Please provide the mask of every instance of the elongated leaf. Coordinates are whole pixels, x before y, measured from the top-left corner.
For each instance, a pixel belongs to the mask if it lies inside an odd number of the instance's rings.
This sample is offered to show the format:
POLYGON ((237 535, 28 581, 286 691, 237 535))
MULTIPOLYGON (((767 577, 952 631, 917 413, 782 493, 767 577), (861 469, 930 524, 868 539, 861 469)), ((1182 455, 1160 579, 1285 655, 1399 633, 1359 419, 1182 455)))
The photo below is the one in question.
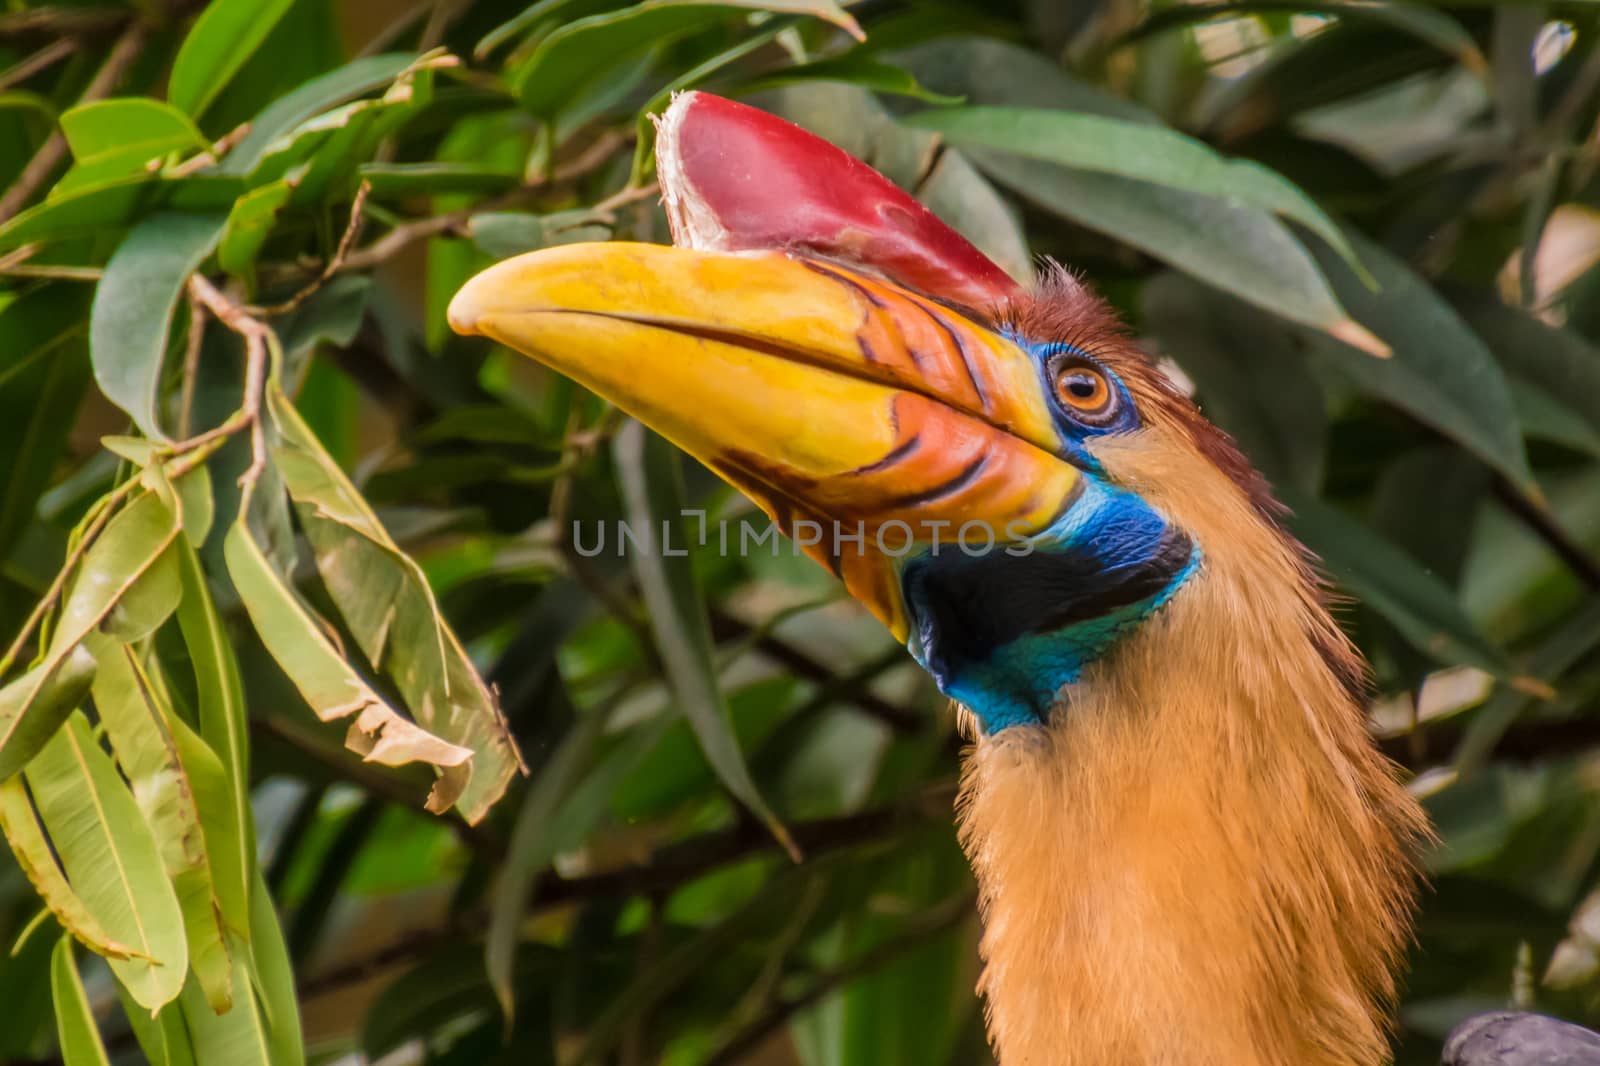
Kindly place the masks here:
MULTIPOLYGON (((726 788, 760 820, 798 861, 798 850, 755 787, 731 727, 713 663, 709 622, 690 562, 681 550, 669 555, 667 542, 653 543, 654 533, 678 526, 684 506, 682 475, 677 450, 638 423, 630 423, 618 436, 614 448, 629 523, 637 531, 649 531, 653 545, 628 557, 650 615, 651 629, 677 703, 693 727, 704 753, 726 788)), ((678 544, 687 543, 680 527, 673 538, 678 544)))
POLYGON ((90 345, 96 380, 105 396, 129 414, 146 437, 165 439, 158 413, 159 383, 172 315, 188 278, 218 243, 226 224, 226 215, 165 212, 151 216, 137 226, 113 255, 97 290, 91 314, 90 345))
POLYGON ((1482 634, 1465 614, 1446 584, 1361 523, 1315 498, 1291 490, 1279 493, 1293 511, 1291 526, 1304 543, 1318 554, 1341 585, 1390 622, 1418 650, 1442 663, 1474 665, 1498 677, 1527 687, 1527 681, 1512 665, 1503 651, 1482 634))
POLYGON ((153 1017, 134 1002, 120 983, 117 988, 126 1017, 142 1052, 152 1066, 201 1066, 195 1059, 193 1044, 183 1018, 181 1000, 167 1005, 153 1017))
POLYGON ((192 977, 184 986, 178 1003, 197 1066, 207 1066, 211 1063, 227 1063, 242 1066, 275 1066, 266 1022, 254 992, 247 967, 235 966, 230 993, 234 1008, 220 1015, 212 1010, 197 982, 192 977))
POLYGON ((180 47, 168 82, 168 97, 173 106, 192 116, 199 117, 245 63, 292 4, 292 0, 214 0, 205 7, 180 47))
POLYGON ((418 58, 412 53, 389 53, 361 58, 305 83, 267 107, 251 121, 249 132, 224 159, 219 168, 224 175, 243 175, 251 172, 278 138, 317 113, 388 85, 418 58))
POLYGON ((173 505, 155 492, 142 491, 109 521, 94 544, 87 550, 67 591, 60 617, 38 665, 0 691, 0 777, 17 772, 47 741, 81 694, 92 670, 83 662, 79 647, 86 636, 104 621, 124 595, 139 584, 177 537, 179 525, 173 505))
POLYGON ((1198 386, 1198 398, 1207 416, 1235 438, 1259 470, 1275 484, 1293 486, 1312 493, 1320 487, 1326 447, 1327 416, 1320 387, 1309 372, 1305 360, 1287 332, 1261 328, 1262 314, 1182 275, 1166 273, 1145 284, 1142 294, 1144 316, 1162 351, 1176 360, 1198 386))
POLYGON ((71 938, 63 936, 57 943, 51 959, 51 984, 56 1016, 58 1037, 64 1066, 109 1066, 109 1060, 76 965, 71 938))
POLYGON ((249 796, 248 719, 238 667, 231 644, 215 606, 195 547, 185 536, 176 544, 183 595, 176 614, 194 671, 199 705, 200 738, 217 755, 226 786, 225 794, 201 808, 214 889, 224 924, 248 940, 249 921, 249 883, 255 855, 255 836, 249 796))
POLYGON ((63 928, 94 952, 108 958, 132 958, 137 950, 113 938, 90 911, 66 880, 39 823, 22 778, 15 776, 0 783, 0 825, 19 865, 38 894, 63 928))
POLYGON ((75 714, 27 768, 27 781, 67 877, 91 914, 115 937, 139 953, 139 958, 109 959, 113 971, 139 1004, 153 1012, 177 996, 183 985, 188 959, 181 908, 164 870, 155 838, 109 757, 95 743, 86 718, 75 714))
POLYGON ((214 891, 211 866, 199 804, 227 794, 220 762, 171 710, 162 685, 144 666, 132 646, 103 639, 94 645, 100 665, 94 690, 95 707, 140 810, 156 838, 165 869, 178 895, 193 970, 212 1008, 220 1013, 231 1006, 231 963, 214 891), (175 734, 185 733, 185 752, 175 734))
POLYGON ((53 197, 148 169, 146 164, 170 154, 203 150, 207 142, 186 115, 158 101, 133 96, 88 103, 62 113, 61 127, 77 163, 50 191, 53 197))
POLYGON ((467 227, 472 240, 479 249, 496 258, 504 258, 545 247, 609 239, 610 229, 593 223, 593 213, 580 210, 543 215, 521 212, 485 212, 472 216, 467 227))
POLYGON ((218 265, 223 271, 236 276, 249 275, 255 259, 270 233, 279 212, 289 200, 293 187, 288 179, 280 179, 257 187, 238 199, 230 210, 225 229, 217 248, 218 265))
POLYGON ((843 82, 876 92, 904 96, 930 103, 952 105, 961 103, 963 98, 937 93, 921 85, 909 71, 876 58, 869 52, 858 49, 840 55, 780 69, 741 88, 746 92, 762 88, 808 81, 834 81, 843 82))
POLYGON ((0 777, 9 777, 20 770, 88 694, 95 671, 94 658, 80 644, 69 648, 61 660, 33 667, 0 691, 0 728, 5 734, 4 746, 0 748, 0 777))
POLYGON ((78 190, 56 199, 49 199, 0 225, 0 252, 10 251, 25 244, 88 235, 97 235, 126 226, 159 207, 184 212, 226 211, 245 189, 239 178, 198 174, 180 178, 165 179, 153 173, 143 173, 121 180, 78 190))
POLYGON ((358 173, 371 183, 373 194, 398 196, 428 194, 467 193, 492 193, 503 192, 520 184, 523 176, 491 165, 463 163, 373 163, 360 165, 358 173))
POLYGON ((1370 353, 1383 354, 1387 349, 1343 309, 1317 264, 1281 222, 1266 211, 1180 190, 1093 172, 1071 170, 1005 153, 979 149, 968 151, 979 168, 1024 197, 1080 225, 1110 235, 1192 275, 1274 313, 1351 341, 1370 353))
POLYGON ((562 25, 543 39, 531 56, 510 75, 513 91, 522 107, 540 117, 552 118, 583 94, 605 80, 620 63, 661 42, 726 19, 730 11, 713 4, 688 4, 659 0, 647 1, 621 10, 589 16, 562 25))
POLYGON ((1600 352, 1570 328, 1557 328, 1522 310, 1480 295, 1455 301, 1455 307, 1488 346, 1508 376, 1526 381, 1600 430, 1600 352))
POLYGON ((1313 348, 1333 370, 1352 379, 1360 388, 1405 411, 1457 441, 1525 491, 1536 491, 1504 374, 1486 346, 1434 288, 1386 250, 1354 232, 1351 241, 1381 286, 1378 292, 1370 291, 1328 251, 1317 253, 1335 290, 1359 321, 1393 349, 1393 358, 1381 361, 1354 357, 1353 353, 1318 339, 1313 348))
POLYGON ((345 745, 368 760, 394 767, 419 760, 432 765, 441 772, 428 801, 429 810, 443 811, 458 799, 467 781, 473 751, 447 742, 402 717, 358 675, 328 639, 307 608, 273 568, 242 522, 231 527, 225 542, 226 565, 245 608, 266 647, 320 719, 328 722, 353 716, 345 745))
POLYGON ((253 880, 251 896, 251 929, 255 967, 255 988, 267 1024, 271 1066, 303 1066, 305 1058, 295 978, 281 926, 265 881, 257 869, 253 880))
POLYGON ((614 791, 675 722, 666 714, 644 727, 579 781, 601 738, 609 715, 601 708, 583 715, 567 734, 556 753, 542 766, 519 811, 491 907, 485 954, 491 984, 507 1020, 513 1017, 513 973, 520 940, 518 931, 536 876, 564 849, 578 846, 604 815, 614 791))
POLYGON ((974 107, 925 111, 906 120, 913 126, 937 131, 958 146, 993 149, 1073 169, 1117 175, 1257 208, 1296 221, 1329 242, 1353 267, 1361 266, 1348 240, 1322 209, 1292 182, 1252 161, 1225 159, 1203 143, 1174 130, 1092 114, 1008 107, 974 107))
POLYGON ((282 439, 272 451, 316 555, 322 580, 370 662, 391 676, 420 728, 473 755, 451 784, 464 787, 457 802, 465 818, 475 823, 501 795, 522 764, 497 702, 441 615, 422 570, 396 546, 374 514, 277 387, 270 386, 267 400, 282 439))
POLYGON ((0 487, 0 557, 9 557, 10 551, 34 516, 38 499, 49 484, 90 376, 83 348, 89 292, 83 287, 58 284, 31 289, 0 309, 0 336, 5 337, 10 354, 6 369, 0 372, 0 461, 7 473, 0 487))

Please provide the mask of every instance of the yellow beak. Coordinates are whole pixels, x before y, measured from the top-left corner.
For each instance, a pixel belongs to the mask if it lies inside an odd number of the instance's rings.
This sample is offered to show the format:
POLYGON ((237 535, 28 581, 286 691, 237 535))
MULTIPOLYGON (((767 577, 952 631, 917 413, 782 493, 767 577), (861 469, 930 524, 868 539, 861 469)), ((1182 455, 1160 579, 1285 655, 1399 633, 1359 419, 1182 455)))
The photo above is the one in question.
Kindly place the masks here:
POLYGON ((567 375, 651 426, 744 491, 813 556, 843 577, 849 590, 904 640, 908 631, 896 564, 937 543, 950 551, 1019 541, 1050 526, 1078 490, 1079 471, 1053 453, 1057 441, 1031 356, 1008 339, 944 307, 885 282, 783 253, 709 253, 663 246, 614 242, 553 248, 502 262, 471 279, 449 305, 449 323, 460 333, 486 335, 567 375))

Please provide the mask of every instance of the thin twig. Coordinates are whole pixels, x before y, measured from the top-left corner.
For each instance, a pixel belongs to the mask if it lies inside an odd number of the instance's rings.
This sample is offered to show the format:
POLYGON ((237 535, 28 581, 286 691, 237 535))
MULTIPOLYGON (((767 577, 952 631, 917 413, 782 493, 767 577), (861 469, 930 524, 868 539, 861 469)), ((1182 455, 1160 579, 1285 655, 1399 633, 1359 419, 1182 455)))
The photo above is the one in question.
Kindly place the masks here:
POLYGON ((466 236, 468 223, 474 215, 509 205, 547 186, 573 180, 587 174, 606 161, 619 148, 631 141, 633 133, 610 130, 596 139, 591 145, 569 162, 557 168, 545 179, 534 182, 483 204, 399 225, 369 246, 349 254, 335 272, 361 271, 377 266, 418 241, 450 233, 466 236))
POLYGON ((590 208, 590 213, 596 217, 609 221, 613 220, 615 210, 626 205, 658 195, 660 191, 659 183, 652 182, 645 185, 627 187, 599 201, 590 208))
POLYGON ((242 491, 239 507, 242 514, 246 511, 255 484, 267 464, 265 439, 260 414, 268 368, 268 353, 276 344, 276 337, 268 327, 221 293, 203 275, 195 274, 190 277, 189 292, 217 317, 221 324, 244 338, 246 350, 245 387, 240 410, 236 415, 196 440, 231 434, 248 425, 251 433, 252 461, 237 481, 242 491))
POLYGON ((54 41, 0 73, 0 92, 27 80, 48 67, 74 53, 81 47, 81 40, 71 37, 63 37, 54 41))
MULTIPOLYGON (((29 162, 15 182, 0 198, 0 222, 7 220, 20 211, 54 172, 66 153, 66 142, 61 132, 55 131, 29 162)), ((149 32, 141 22, 133 22, 111 49, 105 61, 78 101, 80 105, 101 99, 113 92, 141 53, 149 32)))
POLYGON ((75 35, 82 36, 111 30, 127 22, 132 15, 131 11, 101 7, 93 8, 61 6, 57 7, 39 7, 0 14, 0 41, 34 34, 56 36, 75 35))
POLYGON ((20 264, 15 266, 0 268, 0 276, 19 277, 28 277, 45 279, 96 282, 103 276, 102 268, 46 265, 20 264))
POLYGON ((365 205, 371 190, 371 182, 363 180, 357 190, 352 202, 349 218, 333 255, 318 277, 303 287, 286 300, 276 304, 264 306, 249 306, 244 309, 251 314, 266 317, 281 315, 292 311, 342 269, 361 230, 365 205))
POLYGON ((186 438, 190 435, 193 405, 206 320, 204 305, 191 295, 187 301, 190 313, 183 368, 178 419, 178 433, 181 438, 186 438))
POLYGON ((165 170, 165 176, 170 178, 188 175, 216 164, 234 147, 247 136, 251 128, 250 123, 246 122, 239 125, 213 142, 211 148, 165 170))

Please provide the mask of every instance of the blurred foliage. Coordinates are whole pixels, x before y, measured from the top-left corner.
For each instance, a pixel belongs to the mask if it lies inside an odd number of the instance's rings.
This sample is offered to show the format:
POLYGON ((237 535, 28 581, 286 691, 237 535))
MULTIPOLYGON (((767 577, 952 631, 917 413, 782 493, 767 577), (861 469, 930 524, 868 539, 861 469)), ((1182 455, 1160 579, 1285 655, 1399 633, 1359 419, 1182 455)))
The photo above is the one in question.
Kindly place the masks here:
POLYGON ((1436 1062, 1440 1036, 1465 1013, 1510 1001, 1600 1023, 1600 179, 1600 8, 1584 3, 1082 0, 722 3, 471 0, 154 0, 126 5, 13 1, 0 14, 0 627, 9 644, 0 698, 0 821, 15 857, 0 868, 1 1058, 14 1061, 288 1064, 360 1054, 390 1063, 965 1064, 984 1061, 971 880, 951 827, 959 738, 932 684, 820 569, 779 549, 618 559, 573 551, 572 524, 673 517, 685 505, 737 523, 752 506, 578 389, 502 349, 449 334, 442 312, 461 281, 498 257, 569 241, 668 239, 653 185, 649 115, 689 86, 746 98, 808 126, 884 170, 1020 277, 1047 254, 1089 276, 1296 507, 1295 527, 1358 603, 1342 615, 1377 670, 1373 726, 1425 796, 1440 832, 1396 1039, 1401 1063, 1436 1062))

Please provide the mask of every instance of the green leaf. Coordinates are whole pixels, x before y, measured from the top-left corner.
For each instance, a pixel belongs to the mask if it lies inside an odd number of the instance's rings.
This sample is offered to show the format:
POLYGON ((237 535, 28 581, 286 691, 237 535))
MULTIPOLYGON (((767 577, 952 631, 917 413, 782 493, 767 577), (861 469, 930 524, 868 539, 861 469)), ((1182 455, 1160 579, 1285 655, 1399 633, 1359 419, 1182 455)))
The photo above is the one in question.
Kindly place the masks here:
POLYGON ((319 206, 353 175, 357 166, 372 156, 381 142, 431 102, 433 78, 432 61, 426 60, 404 70, 379 99, 362 99, 329 110, 299 123, 271 145, 251 173, 252 184, 287 177, 292 187, 290 203, 301 206, 319 206))
POLYGON ((128 413, 145 436, 166 440, 159 423, 158 406, 162 364, 174 309, 188 279, 219 241, 228 219, 223 215, 162 212, 145 219, 125 239, 110 260, 96 292, 90 320, 90 347, 96 380, 105 396, 128 413))
POLYGON ((1514 376, 1508 378, 1507 385, 1524 437, 1553 442, 1595 456, 1600 456, 1600 431, 1565 402, 1565 398, 1553 395, 1538 386, 1514 376))
POLYGON ((168 82, 168 98, 172 105, 191 116, 198 118, 261 44, 276 23, 289 9, 294 0, 213 0, 204 9, 179 48, 168 82))
POLYGON ((53 1002, 55 1007, 57 1030, 63 1066, 109 1066, 109 1060, 98 1030, 89 1001, 76 965, 71 937, 63 937, 58 940, 52 956, 50 970, 53 1002))
POLYGON ((32 288, 0 310, 0 331, 11 354, 6 369, 0 372, 0 465, 7 473, 0 487, 0 558, 5 558, 34 518, 39 497, 51 482, 90 377, 84 342, 89 293, 86 287, 59 283, 32 288))
POLYGON ((278 139, 303 122, 320 112, 390 84, 417 60, 418 56, 408 53, 390 53, 362 58, 305 83, 267 107, 251 121, 249 132, 222 161, 218 169, 223 174, 241 176, 252 172, 278 139))
POLYGON ((123 97, 80 105, 61 114, 60 125, 77 163, 52 189, 49 195, 54 199, 74 190, 98 184, 148 169, 147 164, 173 153, 184 153, 206 149, 206 140, 186 115, 159 101, 137 97, 123 97))
POLYGON ((1413 415, 1461 444, 1526 492, 1536 492, 1504 374, 1481 339, 1423 278, 1394 256, 1360 234, 1352 233, 1353 244, 1381 286, 1377 293, 1366 288, 1330 251, 1317 252, 1336 292, 1362 325, 1389 345, 1394 357, 1382 360, 1358 357, 1343 346, 1315 337, 1312 350, 1335 372, 1351 379, 1362 390, 1413 415))
MULTIPOLYGON (((236 932, 249 930, 249 880, 254 867, 255 837, 250 798, 248 715, 233 647, 215 606, 195 547, 186 536, 176 546, 182 590, 177 618, 195 676, 201 739, 218 757, 226 788, 224 795, 200 808, 212 873, 212 882, 224 924, 236 932)), ((191 761, 191 773, 205 769, 191 761)), ((200 771, 198 781, 208 781, 209 775, 200 771)))
POLYGON ((1503 650, 1484 636, 1465 614, 1449 587, 1368 527, 1312 496, 1284 489, 1279 494, 1294 512, 1289 524, 1300 539, 1318 555, 1339 584, 1394 625, 1415 648, 1441 663, 1473 665, 1507 681, 1526 685, 1526 680, 1511 664, 1503 650))
POLYGON ((1006 107, 972 107, 926 111, 905 120, 912 126, 936 131, 960 147, 992 149, 1068 168, 1113 175, 1221 199, 1229 203, 1256 208, 1298 222, 1328 242, 1353 268, 1361 269, 1355 251, 1334 222, 1303 191, 1282 176, 1250 160, 1226 159, 1202 142, 1170 129, 1093 114, 1006 107))
POLYGON ((191 1042, 192 1054, 198 1066, 220 1063, 242 1066, 275 1066, 267 1023, 256 997, 247 967, 237 965, 233 970, 230 998, 235 1006, 221 1015, 212 1010, 196 980, 192 978, 184 985, 179 1001, 184 1027, 191 1042))
POLYGON ((876 59, 872 53, 858 48, 840 55, 783 68, 741 87, 741 91, 746 92, 762 88, 808 81, 838 81, 881 93, 903 96, 934 104, 952 105, 961 103, 962 97, 937 93, 921 85, 913 74, 901 67, 876 59))
POLYGON ((196 1060, 192 1041, 184 1021, 180 1002, 167 1005, 153 1017, 134 1002, 120 983, 117 989, 127 1019, 141 1050, 151 1066, 201 1066, 196 1060))
POLYGON ((523 212, 484 212, 472 216, 468 223, 468 232, 474 244, 485 253, 496 258, 505 258, 546 247, 608 239, 611 231, 608 227, 595 223, 593 213, 583 209, 542 215, 523 212))
POLYGON ((0 225, 0 252, 9 251, 28 243, 59 240, 70 237, 103 235, 108 231, 119 229, 161 208, 187 212, 226 211, 245 190, 239 178, 198 174, 180 178, 164 178, 152 173, 142 173, 132 177, 78 190, 57 199, 48 199, 0 225))
POLYGON ((1553 326, 1527 312, 1480 294, 1454 303, 1469 326, 1484 340, 1509 378, 1525 382, 1600 430, 1600 352, 1572 329, 1553 326))
POLYGON ((1282 222, 1266 211, 1182 190, 1090 171, 1076 171, 1010 154, 972 148, 968 153, 983 171, 1020 195, 1073 222, 1121 240, 1193 276, 1285 318, 1349 339, 1371 354, 1384 352, 1383 346, 1344 310, 1315 261, 1282 222))
POLYGON ((79 644, 68 648, 61 659, 34 667, 0 690, 0 777, 9 777, 21 770, 87 695, 95 672, 94 658, 79 644))
POLYGON ((303 1066, 305 1058, 295 977, 279 919, 266 883, 257 869, 252 885, 250 918, 255 970, 254 984, 267 1024, 271 1066, 303 1066))
POLYGON ((798 862, 798 849, 756 789, 730 724, 713 663, 712 644, 706 609, 683 545, 688 543, 680 518, 685 506, 681 466, 676 448, 632 421, 617 435, 614 452, 629 525, 651 538, 646 547, 628 557, 650 616, 651 629, 676 701, 693 728, 706 756, 726 788, 766 826, 798 862), (654 539, 658 530, 664 539, 658 544, 654 539))
POLYGON ((617 66, 659 43, 727 19, 730 10, 715 4, 692 4, 669 0, 647 0, 639 5, 574 20, 561 26, 545 37, 527 60, 507 75, 513 92, 522 107, 540 118, 553 118, 585 94, 608 80, 617 66))
MULTIPOLYGON (((496 700, 442 616, 423 572, 392 540, 366 502, 324 450, 278 387, 269 385, 267 403, 281 436, 272 452, 315 554, 323 582, 369 662, 389 673, 420 728, 472 755, 470 763, 460 765, 447 784, 464 789, 454 801, 469 822, 477 822, 501 795, 522 764, 496 700)), ((447 792, 436 790, 429 809, 442 810, 447 792)))
POLYGON ((173 506, 154 491, 136 494, 107 524, 85 554, 67 588, 60 616, 38 665, 0 691, 0 776, 9 776, 21 768, 52 735, 88 682, 90 670, 84 663, 80 647, 84 639, 107 618, 124 594, 135 587, 177 537, 179 525, 173 506))
POLYGON ((1131 121, 1161 124, 1161 117, 1139 104, 1067 73, 1057 61, 1028 48, 988 36, 942 35, 938 38, 892 54, 889 58, 910 70, 921 84, 944 95, 966 98, 972 105, 1039 108, 1099 115, 1131 121))
MULTIPOLYGON (((232 1006, 230 958, 214 888, 201 804, 211 807, 219 797, 226 800, 227 786, 220 761, 172 710, 155 663, 148 671, 133 648, 119 641, 101 640, 94 643, 99 665, 94 690, 95 707, 140 810, 157 840, 165 870, 177 892, 194 973, 213 1009, 220 1013, 232 1006)), ((212 818, 212 827, 226 827, 226 821, 212 818)))
POLYGON ((107 958, 131 958, 137 955, 136 949, 113 938, 69 884, 61 869, 39 822, 22 777, 14 776, 0 783, 0 825, 19 865, 36 892, 63 928, 91 950, 107 958))
POLYGON ((399 715, 353 668, 333 645, 317 619, 272 566, 242 520, 229 529, 225 542, 226 565, 245 609, 270 654, 321 720, 332 721, 354 716, 345 739, 346 746, 368 760, 392 767, 418 761, 435 766, 441 773, 428 802, 429 810, 442 811, 456 801, 467 782, 474 751, 449 743, 399 715))
POLYGON ((559 806, 590 762, 610 716, 602 708, 583 715, 563 739, 553 756, 541 767, 519 810, 490 909, 490 923, 486 941, 486 962, 491 984, 506 1020, 514 1017, 513 970, 520 937, 518 932, 534 881, 555 855, 563 833, 557 819, 559 806))
POLYGON ((458 193, 490 194, 503 192, 521 185, 522 176, 491 165, 479 164, 429 162, 425 163, 368 163, 357 168, 360 176, 371 183, 373 193, 380 196, 432 195, 458 193))
POLYGON ((230 210, 224 231, 217 248, 218 266, 228 274, 240 277, 252 277, 254 262, 277 220, 278 213, 288 201, 293 190, 293 183, 287 179, 280 179, 257 187, 238 199, 230 210))
POLYGON ((74 714, 25 771, 28 784, 68 879, 92 915, 117 939, 139 953, 137 958, 108 960, 113 971, 138 1003, 153 1012, 178 995, 189 965, 180 905, 163 868, 156 841, 110 758, 95 744, 87 719, 74 714))
POLYGON ((1262 314, 1182 275, 1167 272, 1146 283, 1141 291, 1144 319, 1165 354, 1173 357, 1198 386, 1198 399, 1208 418, 1232 435, 1255 465, 1274 484, 1314 492, 1320 488, 1325 460, 1327 417, 1322 391, 1289 333, 1259 328, 1262 314))

